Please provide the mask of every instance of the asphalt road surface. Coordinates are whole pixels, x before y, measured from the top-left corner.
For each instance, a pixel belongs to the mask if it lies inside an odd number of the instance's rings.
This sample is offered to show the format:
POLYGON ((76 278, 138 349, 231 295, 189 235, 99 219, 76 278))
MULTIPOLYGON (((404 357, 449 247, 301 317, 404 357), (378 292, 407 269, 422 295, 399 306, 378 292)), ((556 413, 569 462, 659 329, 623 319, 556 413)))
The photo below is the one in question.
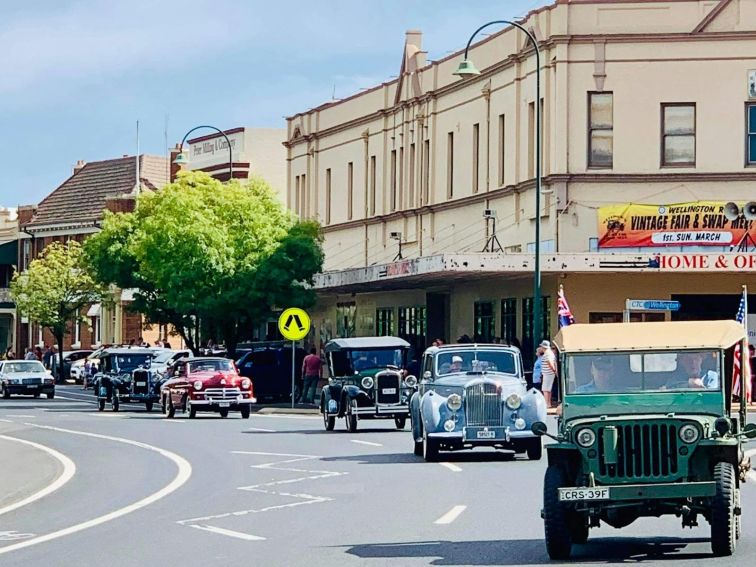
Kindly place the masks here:
MULTIPOLYGON (((72 387, 61 387, 55 400, 14 398, 0 401, 0 563, 5 567, 50 565, 55 567, 180 565, 184 567, 215 565, 305 566, 530 565, 553 563, 546 556, 540 512, 544 463, 484 450, 451 454, 445 463, 428 464, 412 455, 410 432, 394 430, 393 421, 361 422, 358 433, 347 433, 342 421, 328 434, 316 416, 254 415, 246 421, 233 414, 227 420, 208 414, 195 419, 166 419, 157 411, 147 414, 141 406, 123 406, 121 412, 97 412, 89 394, 72 387)), ((592 531, 589 543, 575 547, 573 564, 640 563, 647 565, 756 565, 756 482, 743 489, 744 531, 734 558, 713 559, 710 554, 708 524, 683 531, 677 518, 643 519, 621 530, 605 527, 592 531)))

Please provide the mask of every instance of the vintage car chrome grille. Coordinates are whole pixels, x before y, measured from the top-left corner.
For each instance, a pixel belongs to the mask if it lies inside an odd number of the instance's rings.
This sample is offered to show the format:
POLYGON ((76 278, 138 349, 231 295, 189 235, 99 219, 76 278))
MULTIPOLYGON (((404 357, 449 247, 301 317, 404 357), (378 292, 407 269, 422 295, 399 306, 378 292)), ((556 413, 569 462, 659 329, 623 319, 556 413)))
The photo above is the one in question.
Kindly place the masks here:
POLYGON ((40 378, 26 378, 22 379, 22 384, 27 385, 37 385, 42 383, 42 379, 40 378))
POLYGON ((396 404, 400 402, 400 386, 401 378, 399 374, 395 372, 382 372, 375 375, 376 403, 381 404, 396 404))
POLYGON ((235 400, 241 393, 240 388, 210 388, 205 390, 204 389, 205 398, 206 400, 215 401, 222 401, 235 400))
POLYGON ((480 426, 501 426, 503 423, 503 409, 500 394, 495 384, 484 382, 480 382, 466 387, 464 400, 466 425, 471 427, 480 426))
POLYGON ((599 473, 603 478, 617 480, 632 480, 644 478, 660 478, 678 476, 678 428, 675 424, 654 423, 652 424, 617 425, 617 464, 606 464, 604 454, 604 427, 600 429, 597 441, 599 454, 599 473))
POLYGON ((132 375, 132 389, 133 393, 137 394, 141 394, 149 392, 150 382, 150 375, 149 371, 145 370, 135 370, 132 375), (144 383, 144 385, 137 385, 137 383, 144 383))

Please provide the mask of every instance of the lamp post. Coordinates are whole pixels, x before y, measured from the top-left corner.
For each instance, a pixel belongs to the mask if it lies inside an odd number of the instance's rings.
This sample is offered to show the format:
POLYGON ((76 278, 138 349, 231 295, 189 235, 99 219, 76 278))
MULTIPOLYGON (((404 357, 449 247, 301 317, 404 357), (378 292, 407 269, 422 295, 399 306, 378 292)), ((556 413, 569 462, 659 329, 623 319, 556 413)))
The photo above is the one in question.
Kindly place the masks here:
POLYGON ((534 35, 518 23, 505 20, 499 20, 486 23, 477 29, 468 40, 462 61, 454 74, 463 77, 479 76, 480 72, 468 58, 468 52, 471 44, 477 34, 487 27, 493 25, 502 24, 514 26, 523 32, 527 36, 535 51, 536 65, 536 99, 535 103, 536 117, 536 126, 535 201, 536 216, 535 233, 534 266, 533 330, 533 347, 541 340, 541 281, 540 258, 540 231, 541 219, 540 208, 541 186, 541 128, 540 75, 541 70, 539 45, 534 35))
POLYGON ((229 155, 229 181, 233 179, 233 170, 232 147, 228 136, 221 130, 213 126, 205 125, 200 125, 189 130, 183 138, 179 146, 179 153, 174 160, 173 163, 180 167, 189 163, 188 159, 183 153, 183 146, 190 134, 200 129, 207 128, 214 130, 222 135, 225 139, 227 143, 229 155))

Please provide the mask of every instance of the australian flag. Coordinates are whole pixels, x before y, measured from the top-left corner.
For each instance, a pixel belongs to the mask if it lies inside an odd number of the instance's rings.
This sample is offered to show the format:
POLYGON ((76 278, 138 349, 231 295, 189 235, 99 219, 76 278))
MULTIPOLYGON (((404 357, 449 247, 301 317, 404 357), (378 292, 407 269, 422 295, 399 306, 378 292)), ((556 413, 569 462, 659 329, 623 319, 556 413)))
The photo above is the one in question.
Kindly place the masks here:
POLYGON ((568 304, 564 293, 563 286, 560 285, 558 296, 558 324, 559 328, 573 324, 575 321, 568 304))

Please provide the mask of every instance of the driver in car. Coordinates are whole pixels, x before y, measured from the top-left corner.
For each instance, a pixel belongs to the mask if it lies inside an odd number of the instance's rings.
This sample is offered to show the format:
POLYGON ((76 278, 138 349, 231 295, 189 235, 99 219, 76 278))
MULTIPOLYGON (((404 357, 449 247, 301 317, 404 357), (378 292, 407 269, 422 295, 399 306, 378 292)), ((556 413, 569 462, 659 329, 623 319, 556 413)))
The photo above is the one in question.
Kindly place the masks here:
POLYGON ((677 355, 677 370, 674 375, 667 383, 667 388, 685 388, 708 389, 719 389, 719 374, 715 371, 702 369, 705 353, 701 352, 683 352, 677 355))
POLYGON ((576 388, 575 393, 588 393, 610 391, 616 391, 620 385, 616 383, 617 381, 612 357, 595 357, 591 363, 591 371, 592 381, 576 388))

